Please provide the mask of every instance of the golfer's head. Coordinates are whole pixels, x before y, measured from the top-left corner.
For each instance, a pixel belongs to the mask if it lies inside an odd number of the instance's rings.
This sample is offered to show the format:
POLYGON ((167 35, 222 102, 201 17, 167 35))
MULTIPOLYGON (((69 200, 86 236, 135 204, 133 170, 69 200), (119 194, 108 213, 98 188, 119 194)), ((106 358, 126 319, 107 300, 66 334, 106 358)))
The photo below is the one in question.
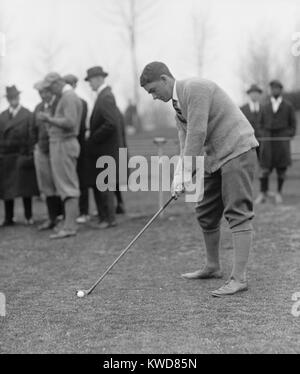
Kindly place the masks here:
POLYGON ((172 98, 173 92, 174 82, 175 80, 168 67, 164 63, 160 62, 151 62, 145 66, 140 78, 140 85, 150 94, 151 94, 154 100, 158 99, 167 102, 172 98))

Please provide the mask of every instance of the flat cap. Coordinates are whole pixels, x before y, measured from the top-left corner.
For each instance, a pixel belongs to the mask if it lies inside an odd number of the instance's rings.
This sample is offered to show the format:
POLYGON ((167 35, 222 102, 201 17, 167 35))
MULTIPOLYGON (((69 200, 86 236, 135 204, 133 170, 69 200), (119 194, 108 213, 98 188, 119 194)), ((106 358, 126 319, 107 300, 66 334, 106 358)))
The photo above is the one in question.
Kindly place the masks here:
POLYGON ((146 65, 140 77, 140 84, 143 88, 146 84, 157 81, 160 79, 161 75, 166 75, 170 77, 173 77, 169 69, 166 64, 162 62, 155 61, 146 65))
POLYGON ((262 93, 263 92, 261 88, 256 84, 252 84, 246 92, 249 94, 249 93, 254 92, 262 93))
POLYGON ((41 91, 48 88, 48 87, 44 80, 42 80, 37 82, 36 82, 33 87, 35 89, 38 91, 41 91))
POLYGON ((283 89, 283 84, 278 80, 273 80, 269 83, 270 87, 278 87, 282 89, 283 89))
POLYGON ((66 74, 68 75, 63 76, 63 80, 68 84, 72 85, 77 83, 78 82, 78 78, 75 75, 71 74, 66 74))
POLYGON ((44 79, 44 80, 46 87, 52 86, 51 85, 52 83, 62 80, 62 78, 59 74, 55 72, 50 72, 52 73, 48 73, 44 79))

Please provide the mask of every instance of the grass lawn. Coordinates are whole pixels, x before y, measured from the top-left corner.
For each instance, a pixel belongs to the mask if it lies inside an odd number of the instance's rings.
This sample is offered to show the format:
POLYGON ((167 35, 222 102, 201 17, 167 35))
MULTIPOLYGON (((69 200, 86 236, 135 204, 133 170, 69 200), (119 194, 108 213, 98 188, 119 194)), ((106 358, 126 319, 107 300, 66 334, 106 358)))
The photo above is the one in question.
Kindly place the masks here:
MULTIPOLYGON (((0 228, 0 291, 6 294, 7 316, 0 318, 0 353, 300 353, 300 319, 291 314, 293 293, 300 292, 300 168, 298 162, 291 171, 291 177, 286 184, 286 199, 284 205, 275 207, 270 202, 256 208, 254 247, 249 266, 250 291, 229 298, 217 299, 210 296, 209 292, 222 284, 223 280, 189 281, 181 279, 180 274, 197 268, 204 263, 204 250, 203 241, 193 213, 193 207, 180 201, 171 205, 164 216, 149 229, 92 295, 83 299, 75 298, 75 289, 88 288, 117 256, 157 209, 157 196, 153 193, 126 193, 128 217, 120 219, 119 227, 101 232, 89 225, 81 228, 77 237, 58 241, 48 241, 48 233, 38 233, 35 227, 28 228, 20 224, 13 228, 0 228)), ((229 275, 231 269, 232 251, 230 232, 224 222, 222 241, 221 258, 225 276, 229 275)), ((36 216, 41 221, 46 210, 39 201, 35 206, 36 216)))

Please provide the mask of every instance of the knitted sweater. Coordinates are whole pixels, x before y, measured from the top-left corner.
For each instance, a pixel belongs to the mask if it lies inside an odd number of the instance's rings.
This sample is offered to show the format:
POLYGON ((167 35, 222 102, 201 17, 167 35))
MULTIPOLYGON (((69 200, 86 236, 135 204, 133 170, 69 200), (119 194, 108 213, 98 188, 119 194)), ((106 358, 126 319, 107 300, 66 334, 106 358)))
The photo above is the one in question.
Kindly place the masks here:
POLYGON ((60 140, 77 137, 79 133, 82 114, 83 107, 82 103, 80 99, 77 95, 72 89, 68 89, 62 93, 62 95, 57 105, 54 116, 56 118, 63 118, 65 121, 65 125, 67 125, 67 128, 62 128, 50 124, 49 133, 50 142, 60 140))
POLYGON ((228 161, 251 149, 259 145, 254 135, 254 131, 251 125, 238 107, 218 85, 211 81, 203 79, 193 78, 183 81, 177 81, 176 85, 179 104, 184 118, 186 119, 187 123, 182 123, 176 115, 176 120, 179 136, 181 151, 181 156, 205 156, 204 166, 207 172, 212 173, 216 171, 228 161))

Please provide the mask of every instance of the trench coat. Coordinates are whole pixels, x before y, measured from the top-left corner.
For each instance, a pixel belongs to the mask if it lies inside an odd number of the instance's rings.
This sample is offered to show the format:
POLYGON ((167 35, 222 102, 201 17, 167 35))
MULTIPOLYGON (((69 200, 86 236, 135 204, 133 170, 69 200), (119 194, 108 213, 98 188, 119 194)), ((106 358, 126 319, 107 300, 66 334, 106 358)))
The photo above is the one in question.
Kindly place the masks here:
POLYGON ((34 143, 32 127, 33 125, 33 116, 31 112, 22 106, 16 116, 12 118, 8 109, 0 114, 0 199, 7 200, 19 197, 27 197, 38 196, 39 194, 33 156, 33 147, 34 143))

